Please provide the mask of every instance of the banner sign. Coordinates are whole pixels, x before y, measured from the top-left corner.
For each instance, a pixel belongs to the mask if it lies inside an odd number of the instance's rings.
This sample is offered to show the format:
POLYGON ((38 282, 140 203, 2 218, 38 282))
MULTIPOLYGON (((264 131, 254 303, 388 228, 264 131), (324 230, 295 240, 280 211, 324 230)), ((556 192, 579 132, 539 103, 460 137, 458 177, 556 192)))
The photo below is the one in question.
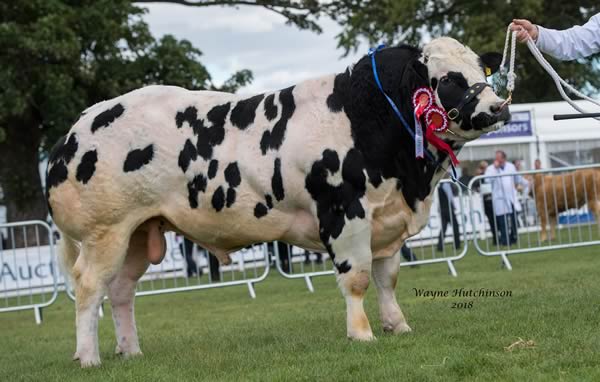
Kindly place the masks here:
POLYGON ((533 135, 533 126, 531 112, 529 111, 516 111, 511 113, 511 121, 499 130, 488 133, 479 138, 486 139, 504 138, 515 137, 524 137, 533 135))

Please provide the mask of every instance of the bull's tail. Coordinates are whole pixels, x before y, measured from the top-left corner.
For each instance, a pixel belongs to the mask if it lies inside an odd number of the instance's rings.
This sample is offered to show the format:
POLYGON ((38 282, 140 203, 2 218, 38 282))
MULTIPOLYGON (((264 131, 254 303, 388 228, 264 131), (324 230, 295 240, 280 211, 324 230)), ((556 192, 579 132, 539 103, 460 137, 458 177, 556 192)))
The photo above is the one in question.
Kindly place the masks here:
POLYGON ((73 268, 78 257, 80 252, 80 247, 78 242, 72 239, 66 235, 61 233, 61 238, 58 244, 58 257, 59 265, 68 285, 73 286, 73 268))

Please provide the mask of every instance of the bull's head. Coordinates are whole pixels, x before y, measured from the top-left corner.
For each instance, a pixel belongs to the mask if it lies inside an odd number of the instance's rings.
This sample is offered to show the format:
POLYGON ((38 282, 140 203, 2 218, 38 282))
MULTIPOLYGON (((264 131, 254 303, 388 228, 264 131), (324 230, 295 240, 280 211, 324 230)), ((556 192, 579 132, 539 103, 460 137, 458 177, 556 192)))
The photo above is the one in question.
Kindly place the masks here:
POLYGON ((424 47, 421 60, 427 67, 431 88, 435 91, 438 104, 446 110, 451 120, 450 126, 447 132, 438 134, 445 139, 464 141, 474 139, 485 133, 499 129, 510 119, 510 114, 504 100, 497 96, 491 87, 486 85, 486 76, 498 71, 502 56, 497 53, 487 53, 479 56, 470 49, 452 38, 442 37, 433 40, 424 47))

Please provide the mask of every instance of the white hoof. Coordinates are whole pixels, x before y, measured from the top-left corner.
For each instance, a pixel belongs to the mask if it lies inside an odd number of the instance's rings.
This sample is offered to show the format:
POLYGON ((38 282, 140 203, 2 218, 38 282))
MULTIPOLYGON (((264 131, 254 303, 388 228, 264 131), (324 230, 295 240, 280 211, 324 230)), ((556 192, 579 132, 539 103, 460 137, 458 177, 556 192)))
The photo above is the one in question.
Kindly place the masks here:
POLYGON ((128 349, 124 349, 119 345, 117 345, 115 349, 115 354, 119 355, 126 359, 134 357, 142 356, 143 355, 142 351, 138 348, 128 349))
POLYGON ((367 332, 363 333, 348 333, 347 336, 350 340, 363 342, 367 342, 376 340, 376 338, 373 334, 372 332, 367 332))
POLYGON ((94 367, 100 366, 101 362, 99 357, 80 357, 80 362, 81 368, 85 368, 94 367))
POLYGON ((399 334, 411 332, 413 330, 405 323, 407 322, 402 322, 395 325, 395 326, 391 324, 384 324, 383 328, 385 332, 396 334, 399 334))

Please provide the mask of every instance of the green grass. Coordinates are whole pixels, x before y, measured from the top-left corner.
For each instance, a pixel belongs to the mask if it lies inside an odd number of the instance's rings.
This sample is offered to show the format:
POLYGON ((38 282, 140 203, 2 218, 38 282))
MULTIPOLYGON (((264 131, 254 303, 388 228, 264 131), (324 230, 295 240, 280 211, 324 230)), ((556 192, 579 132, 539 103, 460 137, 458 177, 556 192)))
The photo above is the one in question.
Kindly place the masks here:
POLYGON ((139 298, 136 305, 137 319, 144 357, 124 361, 113 354, 115 343, 109 307, 100 324, 100 347, 103 363, 100 368, 82 370, 70 359, 75 347, 73 304, 62 295, 56 304, 44 311, 44 323, 36 327, 31 311, 0 314, 0 379, 4 381, 160 381, 217 380, 240 381, 292 380, 489 381, 600 381, 600 258, 596 247, 512 256, 513 272, 501 270, 499 258, 484 258, 471 252, 457 264, 458 278, 449 277, 444 264, 401 269, 396 295, 413 330, 409 335, 395 336, 384 334, 380 326, 374 286, 369 291, 365 306, 378 341, 370 343, 350 342, 345 337, 345 307, 333 277, 315 278, 315 294, 308 292, 302 280, 287 280, 275 274, 256 286, 257 300, 250 300, 245 286, 139 298), (413 288, 453 289, 472 288, 512 289, 512 298, 448 298, 432 300, 414 296, 413 288), (504 351, 506 347, 520 338, 535 341, 535 347, 504 351), (451 309, 451 302, 473 301, 472 309, 451 309))

